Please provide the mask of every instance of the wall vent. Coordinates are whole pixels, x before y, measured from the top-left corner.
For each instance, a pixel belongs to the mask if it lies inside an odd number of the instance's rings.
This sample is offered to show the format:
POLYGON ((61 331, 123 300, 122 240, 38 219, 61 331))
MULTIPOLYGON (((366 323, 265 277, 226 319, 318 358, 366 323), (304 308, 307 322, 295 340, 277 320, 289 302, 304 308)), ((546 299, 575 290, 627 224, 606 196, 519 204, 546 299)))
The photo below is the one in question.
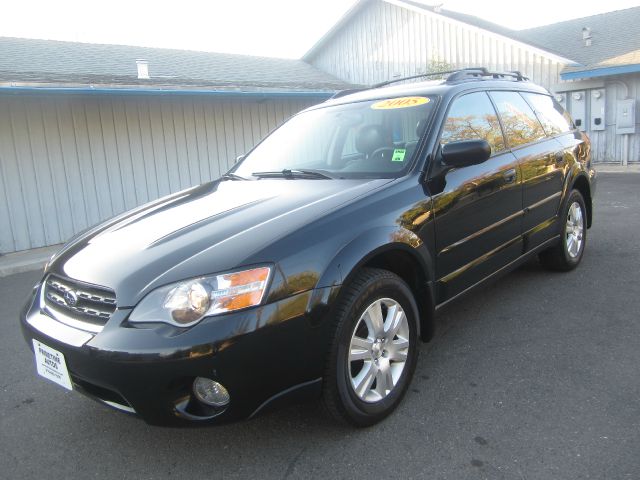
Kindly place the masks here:
POLYGON ((136 59, 137 71, 137 78, 140 79, 148 79, 150 78, 149 73, 149 63, 147 60, 139 59, 137 61, 136 59))
POLYGON ((583 27, 582 32, 582 38, 584 42, 584 46, 591 46, 592 42, 592 38, 591 29, 588 27, 583 27))

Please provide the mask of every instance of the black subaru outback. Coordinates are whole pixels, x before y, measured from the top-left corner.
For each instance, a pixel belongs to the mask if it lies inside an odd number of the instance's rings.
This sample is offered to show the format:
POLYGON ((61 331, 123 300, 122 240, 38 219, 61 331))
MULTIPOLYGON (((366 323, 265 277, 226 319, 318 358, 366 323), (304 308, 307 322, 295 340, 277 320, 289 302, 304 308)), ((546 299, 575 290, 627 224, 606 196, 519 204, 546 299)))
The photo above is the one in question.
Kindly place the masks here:
POLYGON ((38 373, 68 389, 77 390, 116 409, 137 414, 151 424, 185 425, 218 423, 251 416, 282 403, 307 397, 321 397, 331 415, 361 427, 384 418, 399 404, 413 376, 420 342, 433 337, 435 312, 459 296, 535 256, 551 270, 570 270, 580 264, 591 219, 596 174, 590 163, 590 143, 549 93, 517 73, 492 73, 482 68, 450 72, 446 80, 376 87, 345 93, 296 115, 262 141, 221 178, 137 208, 78 235, 51 259, 21 316, 22 331, 34 352, 38 373))

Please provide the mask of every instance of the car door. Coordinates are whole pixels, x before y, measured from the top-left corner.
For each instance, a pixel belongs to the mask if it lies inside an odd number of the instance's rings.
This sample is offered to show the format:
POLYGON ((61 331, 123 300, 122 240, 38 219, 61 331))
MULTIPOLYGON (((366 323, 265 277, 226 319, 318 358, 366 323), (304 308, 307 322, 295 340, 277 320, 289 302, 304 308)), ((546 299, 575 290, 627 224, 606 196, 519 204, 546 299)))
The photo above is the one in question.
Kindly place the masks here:
POLYGON ((556 217, 559 210, 564 179, 566 162, 562 145, 554 137, 556 128, 540 114, 536 115, 531 105, 537 105, 544 109, 547 100, 552 104, 552 99, 548 96, 510 91, 490 92, 498 111, 509 146, 518 159, 522 174, 523 190, 523 238, 526 251, 534 248, 553 236, 556 217))
POLYGON ((521 229, 522 201, 521 174, 516 157, 507 149, 496 112, 486 92, 473 92, 457 97, 452 103, 445 120, 440 140, 440 144, 469 139, 487 139, 492 149, 491 157, 481 164, 449 170, 436 180, 442 182, 442 191, 433 195, 437 253, 436 266, 438 281, 438 303, 442 303, 467 289, 516 259, 522 254, 521 229))

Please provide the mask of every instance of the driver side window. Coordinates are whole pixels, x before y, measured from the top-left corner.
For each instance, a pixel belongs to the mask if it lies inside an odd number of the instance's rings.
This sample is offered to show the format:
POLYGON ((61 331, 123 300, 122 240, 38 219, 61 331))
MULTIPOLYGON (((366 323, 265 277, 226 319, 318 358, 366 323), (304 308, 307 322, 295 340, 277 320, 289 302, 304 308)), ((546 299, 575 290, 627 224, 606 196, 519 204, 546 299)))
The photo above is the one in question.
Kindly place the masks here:
POLYGON ((493 105, 485 92, 475 92, 456 98, 449 111, 442 133, 440 143, 444 144, 462 140, 485 139, 491 147, 492 155, 505 150, 505 143, 501 128, 493 105))

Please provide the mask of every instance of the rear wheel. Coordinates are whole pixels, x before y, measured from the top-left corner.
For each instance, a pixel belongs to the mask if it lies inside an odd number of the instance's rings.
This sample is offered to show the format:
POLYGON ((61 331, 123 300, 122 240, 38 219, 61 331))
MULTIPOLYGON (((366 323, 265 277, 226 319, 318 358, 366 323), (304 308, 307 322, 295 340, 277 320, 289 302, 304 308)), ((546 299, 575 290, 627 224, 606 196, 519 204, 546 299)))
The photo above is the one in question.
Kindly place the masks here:
POLYGON ((587 226, 586 223, 586 209, 584 199, 579 191, 573 189, 564 207, 561 218, 562 224, 561 238, 558 244, 540 253, 539 257, 542 264, 547 268, 559 271, 568 271, 574 269, 580 262, 583 255, 586 241, 587 226))
POLYGON ((414 371, 417 359, 417 307, 411 291, 404 281, 391 272, 375 269, 363 269, 345 290, 337 310, 336 329, 328 357, 323 386, 323 402, 330 414, 337 419, 358 426, 368 426, 380 421, 397 407, 405 393, 414 371))

